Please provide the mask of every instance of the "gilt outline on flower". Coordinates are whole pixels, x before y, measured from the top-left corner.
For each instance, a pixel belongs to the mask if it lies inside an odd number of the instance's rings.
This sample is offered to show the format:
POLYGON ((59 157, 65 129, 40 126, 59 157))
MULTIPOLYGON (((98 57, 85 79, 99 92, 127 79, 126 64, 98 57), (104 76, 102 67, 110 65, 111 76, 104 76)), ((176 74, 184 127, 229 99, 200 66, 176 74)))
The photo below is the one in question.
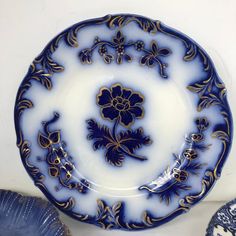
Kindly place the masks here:
POLYGON ((79 54, 80 61, 84 64, 92 64, 93 60, 92 59, 94 51, 97 49, 98 53, 103 59, 106 64, 111 64, 114 60, 117 64, 122 65, 123 61, 128 62, 132 62, 134 58, 132 55, 130 48, 134 49, 140 53, 139 61, 141 65, 146 66, 150 68, 157 67, 160 75, 163 78, 168 78, 167 73, 166 75, 165 69, 167 68, 168 64, 163 61, 164 58, 168 56, 172 53, 171 49, 165 47, 161 47, 157 41, 153 40, 150 42, 150 46, 145 45, 144 41, 140 40, 129 40, 119 29, 111 40, 107 40, 96 37, 95 38, 92 46, 87 48, 82 49, 79 54))
POLYGON ((143 118, 144 114, 143 101, 144 103, 144 97, 141 93, 133 91, 132 89, 123 87, 121 84, 113 84, 110 89, 105 87, 101 88, 96 98, 97 104, 100 108, 100 113, 103 119, 113 123, 112 129, 107 126, 99 124, 96 120, 92 119, 87 120, 89 133, 87 137, 88 139, 93 141, 93 146, 94 150, 105 149, 105 158, 107 162, 114 166, 122 166, 125 157, 130 157, 142 161, 147 160, 147 157, 141 156, 136 154, 136 150, 141 148, 143 146, 150 145, 152 142, 149 136, 145 136, 143 128, 131 129, 131 127, 135 120, 143 118))

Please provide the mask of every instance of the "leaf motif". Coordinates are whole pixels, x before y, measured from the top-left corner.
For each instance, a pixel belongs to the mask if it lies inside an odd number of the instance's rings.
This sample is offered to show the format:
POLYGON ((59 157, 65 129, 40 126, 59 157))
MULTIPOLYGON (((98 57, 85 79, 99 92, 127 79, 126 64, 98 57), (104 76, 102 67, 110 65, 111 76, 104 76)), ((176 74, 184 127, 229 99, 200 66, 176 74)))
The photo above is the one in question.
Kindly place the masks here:
POLYGON ((54 73, 62 72, 64 69, 65 68, 56 62, 54 61, 53 60, 50 56, 47 56, 44 60, 44 65, 46 69, 48 69, 49 72, 56 72, 54 73))
POLYGON ((55 131, 49 134, 49 138, 53 144, 56 144, 60 142, 60 131, 58 130, 56 131, 55 131))
POLYGON ((200 170, 204 167, 205 164, 197 162, 192 162, 184 169, 189 173, 190 173, 194 175, 198 175, 200 170))
POLYGON ((140 61, 141 65, 145 65, 146 64, 148 59, 149 59, 150 55, 148 54, 144 56, 142 56, 140 61))
POLYGON ((65 40, 68 45, 72 47, 78 47, 79 45, 77 40, 77 36, 75 30, 76 29, 71 29, 65 36, 65 40))
POLYGON ((167 48, 162 48, 158 50, 158 54, 161 56, 167 56, 172 52, 167 48))
POLYGON ((189 48, 189 49, 184 57, 184 60, 187 61, 192 61, 195 57, 197 54, 197 48, 195 44, 191 43, 190 47, 189 48))
POLYGON ((199 101, 198 107, 197 109, 199 112, 206 108, 210 108, 208 107, 215 105, 219 105, 220 103, 216 97, 212 96, 202 96, 199 101))
POLYGON ((150 145, 152 142, 149 136, 144 135, 144 132, 142 128, 139 128, 135 130, 129 130, 124 132, 120 132, 119 137, 119 141, 121 145, 121 146, 125 146, 125 148, 129 150, 133 154, 135 150, 142 147, 144 145, 150 145))
POLYGON ((192 92, 199 93, 203 90, 205 85, 201 84, 193 84, 195 85, 186 86, 188 87, 186 88, 192 92))
POLYGON ((103 200, 98 200, 97 203, 97 208, 98 206, 97 211, 97 218, 102 218, 105 213, 106 213, 106 209, 105 204, 106 206, 105 202, 101 201, 103 200))
POLYGON ((18 101, 16 109, 17 109, 18 113, 19 117, 20 116, 22 112, 26 109, 28 109, 32 107, 33 107, 33 105, 32 101, 28 100, 30 99, 25 99, 25 98, 23 99, 19 101, 18 101))
POLYGON ((39 64, 40 63, 43 69, 48 71, 49 74, 62 72, 64 69, 64 67, 53 60, 51 56, 52 52, 48 49, 39 55, 34 61, 35 64, 39 64))
POLYGON ((219 130, 214 132, 213 131, 212 136, 213 138, 217 138, 223 141, 229 142, 229 136, 226 132, 219 130))
POLYGON ((110 130, 108 127, 103 125, 104 126, 99 125, 95 120, 91 119, 90 119, 87 121, 89 133, 87 137, 90 140, 94 140, 93 147, 96 150, 102 148, 104 148, 110 144, 113 144, 114 142, 114 141, 111 135, 110 130))
POLYGON ((153 53, 156 55, 158 54, 158 46, 156 41, 152 41, 151 44, 151 48, 153 53))
POLYGON ((39 131, 38 137, 38 141, 39 145, 43 148, 48 148, 50 145, 51 144, 49 139, 41 133, 39 131))
POLYGON ((106 159, 107 162, 114 166, 121 167, 124 160, 124 156, 122 152, 120 151, 119 150, 117 146, 113 145, 111 146, 109 146, 107 150, 105 155, 106 159))
POLYGON ((31 78, 32 79, 37 81, 41 83, 46 89, 50 90, 52 87, 51 77, 52 75, 48 73, 46 73, 42 70, 35 70, 37 71, 33 71, 30 76, 31 78))
POLYGON ((118 216, 120 213, 122 207, 122 203, 120 202, 118 202, 112 206, 112 211, 115 216, 118 216))

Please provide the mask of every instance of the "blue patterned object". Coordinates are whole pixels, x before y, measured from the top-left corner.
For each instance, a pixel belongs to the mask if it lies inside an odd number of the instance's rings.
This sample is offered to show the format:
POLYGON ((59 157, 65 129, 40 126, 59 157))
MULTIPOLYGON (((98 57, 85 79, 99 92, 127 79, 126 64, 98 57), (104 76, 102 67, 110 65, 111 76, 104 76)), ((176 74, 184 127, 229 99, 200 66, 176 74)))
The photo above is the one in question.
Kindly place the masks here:
POLYGON ((215 213, 210 222, 207 229, 206 236, 235 236, 236 234, 236 199, 234 199, 223 206, 215 213))
POLYGON ((150 137, 144 135, 144 131, 141 127, 135 130, 130 130, 122 131, 117 134, 117 128, 118 124, 128 128, 134 123, 135 119, 139 119, 143 117, 144 113, 142 106, 141 106, 144 101, 144 98, 142 94, 135 92, 128 88, 124 88, 119 84, 114 84, 110 89, 106 88, 102 88, 97 96, 97 103, 101 108, 101 114, 104 119, 108 119, 114 123, 112 131, 106 126, 98 124, 95 120, 91 119, 87 121, 89 130, 88 139, 94 141, 93 146, 95 150, 102 148, 106 149, 105 157, 107 162, 115 166, 122 166, 123 161, 125 156, 127 156, 143 161, 148 159, 145 157, 136 155, 135 150, 140 148, 144 145, 150 145, 152 141, 151 141, 150 137))
POLYGON ((159 21, 131 14, 109 15, 104 17, 80 22, 63 31, 52 40, 34 60, 19 88, 16 98, 14 117, 17 141, 23 165, 34 182, 52 203, 66 214, 80 221, 107 229, 140 230, 157 227, 188 211, 205 197, 219 178, 231 147, 233 135, 233 124, 225 86, 217 73, 212 61, 205 51, 195 42, 185 35, 165 25, 159 21))
POLYGON ((71 235, 68 229, 59 219, 59 215, 55 208, 48 202, 39 198, 33 197, 27 197, 23 196, 18 193, 10 191, 4 190, 0 190, 0 236, 27 236, 25 235, 33 236, 67 236, 71 235))

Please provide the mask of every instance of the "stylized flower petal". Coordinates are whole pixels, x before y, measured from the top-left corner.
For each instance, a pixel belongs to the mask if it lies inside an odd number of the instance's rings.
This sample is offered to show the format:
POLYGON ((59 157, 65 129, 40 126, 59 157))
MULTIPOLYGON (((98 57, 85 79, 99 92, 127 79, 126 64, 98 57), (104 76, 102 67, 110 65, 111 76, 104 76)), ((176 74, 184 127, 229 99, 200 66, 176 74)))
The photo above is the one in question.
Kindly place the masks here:
POLYGON ((130 55, 126 54, 125 53, 124 58, 127 62, 131 62, 132 61, 132 57, 130 55))
POLYGON ((50 164, 57 165, 61 163, 59 162, 61 162, 59 157, 58 156, 56 151, 52 151, 48 153, 47 156, 47 160, 50 164))
POLYGON ((123 59, 122 56, 123 55, 118 54, 117 57, 117 62, 118 64, 122 64, 123 59))
POLYGON ((112 106, 108 107, 106 107, 102 108, 102 113, 105 118, 109 118, 109 119, 113 120, 118 117, 119 113, 119 111, 118 111, 112 106))
POLYGON ((119 40, 115 37, 114 36, 113 41, 116 45, 117 44, 119 43, 119 40))
POLYGON ((134 105, 143 103, 144 99, 139 93, 133 93, 130 97, 129 99, 131 107, 132 106, 134 106, 134 105))
POLYGON ((58 130, 56 131, 55 131, 49 134, 49 138, 53 144, 56 144, 60 142, 60 131, 58 130))
POLYGON ((209 125, 209 123, 206 117, 201 118, 196 119, 196 121, 195 121, 198 128, 198 129, 203 130, 207 129, 209 125))
POLYGON ((167 56, 172 52, 167 48, 162 48, 158 50, 158 54, 162 56, 167 56))
POLYGON ((129 126, 133 121, 133 119, 132 114, 128 111, 121 111, 120 114, 121 120, 120 118, 120 123, 125 126, 129 126))
POLYGON ((122 95, 121 96, 126 99, 128 99, 130 96, 132 92, 132 90, 130 89, 123 88, 122 91, 122 95))
POLYGON ((111 89, 111 93, 113 98, 118 97, 116 96, 121 96, 122 92, 121 89, 122 91, 121 86, 120 84, 116 84, 112 86, 111 89))
POLYGON ((158 46, 156 41, 152 41, 151 44, 152 51, 154 55, 157 55, 158 53, 158 46))
POLYGON ((151 57, 147 60, 147 64, 146 62, 147 66, 152 67, 155 65, 155 61, 153 57, 151 57))
POLYGON ((49 172, 51 176, 56 177, 60 174, 59 169, 56 167, 52 167, 54 166, 50 167, 49 168, 49 172))
POLYGON ((105 63, 110 64, 114 58, 113 55, 109 54, 106 54, 106 56, 105 54, 103 58, 105 63))
POLYGON ((98 105, 103 106, 110 105, 111 103, 111 99, 112 99, 111 95, 110 90, 106 89, 108 88, 105 88, 101 89, 101 90, 98 96, 97 97, 98 103, 97 101, 98 105))
POLYGON ((140 61, 141 65, 145 65, 147 61, 150 56, 151 55, 144 55, 146 56, 142 56, 140 61))
POLYGON ((119 40, 120 43, 123 44, 125 40, 126 39, 122 36, 119 40))
POLYGON ((90 50, 89 49, 85 49, 79 53, 79 57, 82 63, 85 64, 91 64, 92 62, 92 55, 90 50))
POLYGON ((143 109, 141 107, 137 106, 134 106, 130 108, 129 111, 130 112, 137 118, 139 118, 143 116, 143 109))
POLYGON ((39 133, 38 136, 38 141, 41 147, 44 148, 48 148, 51 144, 49 138, 44 135, 41 133, 39 133))
POLYGON ((122 34, 121 31, 117 31, 116 37, 119 38, 121 38, 122 34))
POLYGON ((92 58, 90 54, 89 56, 88 54, 86 63, 88 64, 92 64, 92 58))

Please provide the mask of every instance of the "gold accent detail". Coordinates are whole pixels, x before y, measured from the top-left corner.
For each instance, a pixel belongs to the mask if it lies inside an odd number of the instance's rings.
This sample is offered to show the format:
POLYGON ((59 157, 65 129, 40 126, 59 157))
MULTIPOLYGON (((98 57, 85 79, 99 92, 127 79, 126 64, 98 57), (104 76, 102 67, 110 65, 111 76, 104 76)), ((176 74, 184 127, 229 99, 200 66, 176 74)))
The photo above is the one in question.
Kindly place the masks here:
MULTIPOLYGON (((111 94, 112 92, 112 88, 117 87, 115 86, 120 86, 121 88, 121 92, 124 89, 130 91, 131 93, 130 97, 131 96, 133 95, 131 94, 138 94, 143 100, 142 104, 145 100, 144 96, 139 92, 133 92, 133 90, 128 88, 127 89, 120 83, 116 83, 111 86, 111 89, 110 89, 106 87, 101 87, 99 91, 99 93, 96 98, 96 104, 101 107, 98 103, 100 101, 98 101, 100 96, 101 96, 103 91, 106 90, 108 90, 111 94)), ((123 124, 121 125, 126 128, 130 128, 130 125, 131 127, 133 123, 134 125, 135 119, 141 119, 145 116, 144 115, 145 112, 143 107, 139 107, 142 109, 142 115, 139 117, 135 117, 137 118, 133 119, 131 123, 127 126, 123 124)), ((109 117, 104 117, 103 112, 102 114, 102 109, 100 109, 100 114, 103 119, 107 120, 112 121, 109 117)), ((108 106, 103 106, 104 108, 109 106, 111 105, 106 105, 108 106)), ((111 96, 111 104, 113 99, 111 96)), ((119 119, 121 118, 119 114, 119 119)), ((140 104, 139 102, 138 104, 140 104)))
POLYGON ((63 209, 64 210, 69 210, 73 208, 75 204, 75 202, 74 198, 70 197, 68 200, 63 202, 55 201, 56 205, 63 209))
MULTIPOLYGON (((94 24, 108 23, 109 28, 115 28, 115 21, 118 20, 118 26, 119 28, 133 21, 135 21, 145 32, 149 31, 152 33, 160 32, 164 34, 178 39, 182 41, 188 50, 184 58, 185 61, 190 61, 194 59, 197 53, 196 49, 202 57, 205 71, 208 71, 212 68, 206 56, 199 48, 195 48, 185 40, 173 34, 164 31, 160 21, 154 21, 150 20, 146 25, 137 18, 138 17, 114 16, 109 15, 99 19, 94 24), (149 29, 153 27, 153 30, 149 29)), ((196 200, 202 197, 205 193, 206 189, 216 181, 218 177, 217 175, 218 167, 224 155, 227 145, 229 145, 224 139, 222 142, 224 148, 221 157, 218 161, 214 171, 207 171, 204 175, 210 179, 208 180, 202 179, 202 189, 198 194, 186 196, 184 199, 180 199, 179 202, 180 207, 165 217, 151 218, 144 210, 143 217, 144 224, 148 226, 152 226, 153 222, 157 222, 165 219, 177 212, 182 210, 187 211, 196 200)), ((28 159, 30 155, 30 147, 28 141, 24 140, 23 135, 20 129, 17 134, 19 140, 17 145, 20 149, 23 162, 29 169, 32 176, 35 174, 39 173, 39 170, 28 162, 28 159)), ((24 109, 16 113, 17 117, 17 124, 19 124, 19 118, 25 109, 33 106, 32 102, 22 97, 31 86, 30 82, 31 78, 27 81, 25 81, 17 96, 16 108, 24 109), (27 104, 22 105, 23 101, 27 104)), ((75 29, 72 27, 73 32, 69 32, 66 38, 71 47, 78 47, 78 45, 76 34, 82 28, 87 25, 84 23, 76 27, 75 29)), ((69 210, 74 206, 75 202, 73 198, 70 198, 64 202, 53 201, 57 206, 65 210, 69 210)), ((49 47, 49 50, 51 54, 56 50, 60 42, 67 33, 62 33, 56 37, 49 47)), ((227 131, 223 136, 230 138, 231 135, 230 130, 230 124, 225 112, 221 112, 228 127, 227 131)), ((63 71, 63 67, 53 63, 52 58, 48 56, 46 58, 51 66, 53 66, 59 71, 63 71)), ((126 229, 143 228, 146 226, 138 226, 134 224, 125 223, 126 229)), ((87 215, 83 216, 72 212, 73 215, 77 217, 82 221, 87 221, 90 217, 87 215)), ((223 97, 226 91, 222 83, 215 84, 218 88, 222 88, 222 92, 221 97, 223 97)), ((36 184, 37 186, 41 186, 48 192, 41 179, 36 184)), ((36 60, 32 63, 32 67, 35 71, 35 63, 41 63, 42 59, 36 60)), ((215 138, 219 138, 219 133, 214 132, 213 135, 215 138)), ((122 203, 117 203, 117 215, 118 213, 118 208, 122 206, 122 203)), ((46 88, 51 89, 51 85, 49 82, 46 88)), ((100 204, 104 205, 101 200, 98 200, 98 205, 100 204)), ((212 74, 211 76, 205 83, 209 82, 212 78, 212 74)), ((190 91, 194 91, 190 86, 187 87, 190 91)), ((119 222, 119 217, 116 217, 116 221, 119 222)), ((39 80, 37 76, 33 79, 39 80)), ((52 75, 46 73, 45 76, 52 75)), ((105 210, 110 209, 107 206, 105 210)))

